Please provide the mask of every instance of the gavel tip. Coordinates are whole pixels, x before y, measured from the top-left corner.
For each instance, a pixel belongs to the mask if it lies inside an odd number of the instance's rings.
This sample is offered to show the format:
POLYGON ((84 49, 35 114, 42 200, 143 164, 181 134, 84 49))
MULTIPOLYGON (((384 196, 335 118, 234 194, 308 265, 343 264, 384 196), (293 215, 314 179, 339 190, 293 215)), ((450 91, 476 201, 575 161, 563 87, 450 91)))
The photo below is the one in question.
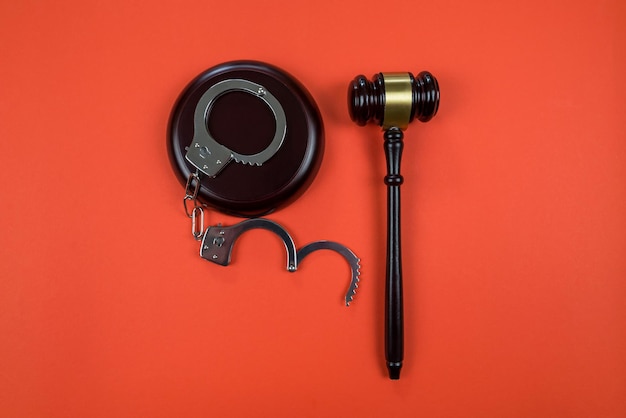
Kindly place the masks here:
POLYGON ((388 362, 387 366, 389 373, 389 378, 392 380, 399 380, 400 376, 400 371, 402 366, 402 362, 388 362))

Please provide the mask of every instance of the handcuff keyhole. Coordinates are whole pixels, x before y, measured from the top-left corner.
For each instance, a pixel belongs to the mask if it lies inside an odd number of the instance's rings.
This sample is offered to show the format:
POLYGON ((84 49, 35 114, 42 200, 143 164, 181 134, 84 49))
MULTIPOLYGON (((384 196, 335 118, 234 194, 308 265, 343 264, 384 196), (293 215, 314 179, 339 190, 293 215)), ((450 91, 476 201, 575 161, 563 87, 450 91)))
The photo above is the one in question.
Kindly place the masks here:
POLYGON ((204 146, 199 149, 199 154, 202 158, 206 158, 207 156, 211 155, 211 153, 208 147, 204 146))

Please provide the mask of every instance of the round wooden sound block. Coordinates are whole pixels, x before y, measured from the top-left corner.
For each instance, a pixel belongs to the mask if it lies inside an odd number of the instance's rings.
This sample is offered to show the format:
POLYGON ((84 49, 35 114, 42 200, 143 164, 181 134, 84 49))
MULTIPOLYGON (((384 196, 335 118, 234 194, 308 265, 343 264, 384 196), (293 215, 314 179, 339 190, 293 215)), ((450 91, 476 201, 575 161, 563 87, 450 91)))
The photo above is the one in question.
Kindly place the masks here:
POLYGON ((195 78, 184 90, 173 108, 168 130, 168 150, 171 163, 180 182, 185 185, 189 175, 198 171, 201 177, 198 199, 210 206, 227 213, 243 216, 260 216, 271 212, 293 201, 309 186, 318 171, 323 155, 324 142, 323 125, 319 111, 312 97, 298 81, 286 72, 269 64, 252 61, 234 61, 212 67, 195 78))

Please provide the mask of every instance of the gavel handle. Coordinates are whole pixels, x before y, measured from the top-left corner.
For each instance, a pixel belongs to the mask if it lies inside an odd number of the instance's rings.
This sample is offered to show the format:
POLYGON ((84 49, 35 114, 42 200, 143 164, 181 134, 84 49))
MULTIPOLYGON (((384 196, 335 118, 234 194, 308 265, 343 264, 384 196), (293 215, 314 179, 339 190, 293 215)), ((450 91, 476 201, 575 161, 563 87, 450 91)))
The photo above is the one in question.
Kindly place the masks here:
POLYGON ((385 303, 385 353, 390 379, 399 380, 403 357, 403 346, 404 342, 403 321, 402 270, 401 266, 400 211, 400 186, 403 182, 403 178, 400 174, 400 164, 403 147, 403 132, 397 128, 391 128, 384 132, 384 146, 387 164, 387 175, 384 180, 387 187, 387 201, 388 205, 387 220, 387 253, 385 303))

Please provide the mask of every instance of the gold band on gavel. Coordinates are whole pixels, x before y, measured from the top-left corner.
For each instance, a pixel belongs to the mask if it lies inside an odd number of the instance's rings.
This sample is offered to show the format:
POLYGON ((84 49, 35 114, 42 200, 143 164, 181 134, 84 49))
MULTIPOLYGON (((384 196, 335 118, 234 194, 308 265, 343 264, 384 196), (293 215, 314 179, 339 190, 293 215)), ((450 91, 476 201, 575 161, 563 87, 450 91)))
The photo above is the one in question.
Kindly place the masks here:
POLYGON ((382 73, 385 89, 385 103, 382 127, 384 131, 392 127, 397 127, 404 130, 409 126, 412 104, 412 85, 409 73, 382 73))

